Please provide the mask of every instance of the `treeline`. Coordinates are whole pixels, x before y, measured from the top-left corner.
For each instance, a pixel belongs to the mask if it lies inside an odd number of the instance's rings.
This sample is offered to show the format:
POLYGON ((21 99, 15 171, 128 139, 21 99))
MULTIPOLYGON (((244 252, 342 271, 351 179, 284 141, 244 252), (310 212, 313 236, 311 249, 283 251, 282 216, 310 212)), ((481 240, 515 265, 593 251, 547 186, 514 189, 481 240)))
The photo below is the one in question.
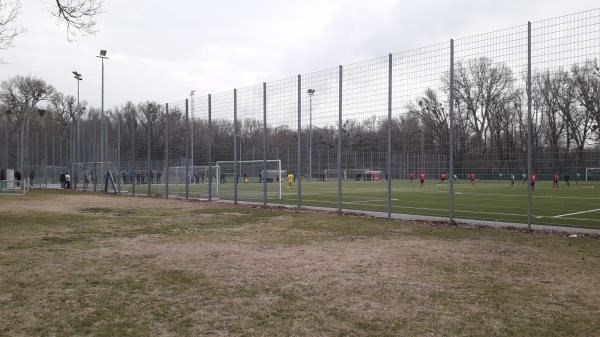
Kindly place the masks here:
MULTIPOLYGON (((476 167, 481 171, 488 165, 490 170, 523 170, 528 137, 526 80, 506 65, 487 58, 480 58, 455 63, 454 86, 454 131, 456 168, 466 170, 476 167)), ((590 60, 566 69, 552 69, 534 73, 531 88, 532 110, 532 139, 535 156, 548 162, 538 170, 560 170, 567 166, 578 169, 588 165, 584 161, 597 153, 600 136, 600 74, 597 60, 590 60)), ((18 76, 2 82, 0 90, 1 120, 13 131, 10 136, 18 151, 13 155, 14 165, 24 167, 32 161, 31 133, 68 140, 62 159, 63 165, 78 161, 100 161, 101 135, 101 112, 84 101, 78 103, 75 97, 60 93, 44 81, 36 78, 18 76)), ((137 103, 129 102, 106 111, 105 161, 122 161, 164 160, 168 126, 169 158, 175 161, 186 157, 186 132, 193 129, 194 165, 205 165, 208 161, 208 122, 205 117, 186 123, 185 112, 179 107, 172 107, 167 116, 164 105, 151 101, 137 103)), ((405 106, 395 107, 391 128, 394 166, 405 166, 410 157, 415 163, 410 169, 442 170, 447 165, 449 121, 449 75, 440 77, 441 90, 428 89, 405 106)), ((361 168, 384 169, 385 153, 387 148, 387 119, 374 117, 344 120, 342 135, 345 168, 361 168), (365 163, 365 154, 371 154, 371 160, 365 163), (372 154, 377 154, 377 162, 373 164, 372 154), (364 159, 358 163, 359 155, 364 159)), ((314 171, 321 170, 335 158, 338 132, 335 125, 325 126, 316 124, 310 129, 303 124, 302 136, 302 164, 305 168, 310 151, 314 171)), ((296 125, 269 127, 269 159, 281 159, 284 166, 296 167, 297 135, 296 125)), ((238 148, 242 160, 262 159, 263 145, 262 118, 238 120, 239 139, 238 148)), ((212 120, 212 161, 232 160, 234 125, 232 118, 212 120)), ((48 157, 37 150, 36 158, 48 157)))

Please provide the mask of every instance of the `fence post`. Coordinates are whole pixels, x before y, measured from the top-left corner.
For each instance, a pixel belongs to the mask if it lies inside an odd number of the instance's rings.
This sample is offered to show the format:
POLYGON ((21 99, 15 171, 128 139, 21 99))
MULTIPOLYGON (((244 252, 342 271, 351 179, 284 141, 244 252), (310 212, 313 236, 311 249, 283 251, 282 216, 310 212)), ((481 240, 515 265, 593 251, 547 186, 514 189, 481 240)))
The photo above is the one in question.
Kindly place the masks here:
POLYGON ((237 89, 234 89, 234 154, 234 173, 233 177, 234 187, 234 204, 237 205, 238 203, 238 188, 237 183, 238 163, 238 158, 237 147, 238 139, 237 141, 238 134, 237 111, 237 89))
POLYGON ((267 183, 268 179, 267 168, 267 161, 268 139, 267 141, 268 135, 267 123, 266 88, 266 82, 263 82, 263 172, 262 176, 263 180, 263 206, 267 206, 267 183))
POLYGON ((387 203, 388 219, 391 219, 392 209, 392 174, 391 170, 392 152, 392 89, 392 75, 393 57, 391 53, 388 56, 388 105, 387 128, 387 167, 386 171, 387 179, 387 203))
POLYGON ((338 109, 339 107, 338 116, 338 133, 337 156, 337 177, 338 187, 337 185, 338 193, 338 213, 342 213, 342 179, 341 164, 342 158, 341 154, 342 146, 342 93, 343 67, 341 64, 339 67, 339 82, 338 109))
POLYGON ((185 101, 185 200, 189 199, 189 181, 190 177, 189 172, 189 157, 190 159, 189 152, 190 135, 189 114, 189 109, 188 98, 185 101))
POLYGON ((169 197, 169 165, 170 167, 169 158, 169 127, 170 125, 169 106, 167 102, 165 105, 165 147, 164 171, 165 177, 164 176, 165 182, 165 193, 167 200, 169 197))
POLYGON ((302 144, 301 140, 302 136, 302 125, 301 120, 302 116, 301 109, 301 76, 299 73, 298 78, 298 113, 297 141, 297 173, 295 176, 297 180, 297 207, 300 208, 302 207, 302 171, 301 169, 302 165, 301 163, 302 159, 301 152, 302 144))
POLYGON ((129 121, 131 122, 130 129, 131 134, 130 165, 129 163, 130 169, 131 178, 132 192, 132 196, 135 196, 135 191, 136 181, 138 173, 136 172, 137 168, 135 166, 135 142, 136 126, 133 122, 129 121))
MULTIPOLYGON (((121 153, 120 149, 121 145, 121 126, 122 119, 121 121, 121 117, 119 114, 118 122, 117 143, 117 175, 116 180, 117 178, 118 192, 119 196, 121 193, 121 181, 122 177, 121 168, 121 153)), ((80 141, 78 145, 79 147, 79 151, 81 150, 81 146, 80 141)), ((79 152, 80 157, 81 156, 81 152, 79 152)), ((81 163, 84 160, 80 160, 81 163)))
POLYGON ((212 112, 211 93, 208 96, 208 184, 209 182, 208 191, 208 202, 212 201, 212 182, 213 184, 212 177, 212 112))
POLYGON ((532 125, 532 119, 531 112, 532 100, 531 65, 531 22, 528 22, 527 39, 527 82, 526 86, 527 94, 527 123, 528 135, 527 158, 528 184, 528 229, 531 230, 532 222, 532 188, 531 184, 532 170, 532 148, 533 144, 532 137, 533 130, 532 125))
POLYGON ((152 183, 151 180, 152 176, 151 171, 151 128, 150 121, 146 121, 148 122, 147 127, 147 166, 146 164, 147 172, 147 193, 148 197, 151 197, 151 187, 152 183))
POLYGON ((449 105, 449 133, 448 137, 449 141, 449 162, 450 200, 450 204, 449 221, 451 225, 454 223, 455 199, 454 188, 454 41, 452 38, 450 41, 450 72, 449 76, 450 82, 449 105))
POLYGON ((4 134, 5 138, 4 145, 5 150, 4 153, 4 167, 7 168, 9 167, 8 160, 8 122, 5 121, 4 124, 4 134))

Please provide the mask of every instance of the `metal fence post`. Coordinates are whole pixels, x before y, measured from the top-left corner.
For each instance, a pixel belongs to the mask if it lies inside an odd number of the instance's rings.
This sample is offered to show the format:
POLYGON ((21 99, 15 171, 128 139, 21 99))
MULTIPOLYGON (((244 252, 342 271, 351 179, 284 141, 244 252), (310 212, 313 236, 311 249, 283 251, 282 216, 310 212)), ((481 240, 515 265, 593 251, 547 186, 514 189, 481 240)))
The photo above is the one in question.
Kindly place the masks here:
POLYGON ((190 167, 189 166, 189 157, 190 159, 189 152, 190 135, 189 114, 189 107, 188 98, 185 101, 185 167, 185 200, 189 199, 189 182, 190 178, 189 171, 190 167))
POLYGON ((4 134, 5 138, 4 145, 5 150, 4 153, 4 167, 7 168, 9 167, 8 160, 8 122, 5 121, 4 124, 4 134))
POLYGON ((146 176, 147 182, 147 193, 148 197, 151 197, 152 180, 151 167, 151 126, 150 121, 148 121, 147 128, 147 175, 146 173, 147 177, 146 176))
POLYGON ((532 188, 531 184, 532 172, 532 158, 533 146, 532 135, 533 131, 531 110, 532 104, 532 98, 531 67, 531 22, 528 22, 527 39, 527 82, 526 86, 527 94, 527 123, 528 135, 527 158, 528 182, 528 229, 531 230, 532 222, 532 188))
POLYGON ((449 76, 450 80, 449 107, 449 133, 448 137, 449 141, 449 160, 450 202, 450 207, 449 218, 450 224, 454 223, 455 200, 454 189, 454 41, 452 38, 450 41, 450 72, 449 76))
POLYGON ((297 180, 297 207, 300 208, 302 207, 302 177, 301 179, 302 173, 301 166, 302 159, 301 152, 302 144, 301 140, 302 136, 302 125, 301 120, 302 116, 301 109, 301 76, 299 73, 298 78, 298 113, 297 141, 297 173, 295 176, 297 180))
POLYGON ((137 172, 134 171, 138 169, 135 166, 135 142, 136 126, 133 121, 131 123, 130 129, 131 135, 131 142, 130 165, 129 163, 130 169, 131 180, 132 190, 132 195, 135 196, 135 188, 136 184, 137 172))
POLYGON ((234 154, 233 152, 234 158, 234 174, 233 178, 234 182, 234 204, 238 204, 238 188, 237 184, 238 164, 238 155, 237 148, 238 138, 237 140, 238 134, 237 111, 237 89, 234 89, 234 154))
MULTIPOLYGON (((118 121, 117 142, 117 176, 118 194, 121 194, 121 181, 122 177, 121 170, 121 153, 120 149, 121 143, 121 126, 122 119, 121 121, 121 117, 119 114, 118 121)), ((79 144, 79 151, 81 150, 80 148, 81 144, 79 144)), ((79 152, 80 157, 81 156, 81 152, 79 152)), ((84 162, 81 159, 80 162, 84 162)))
POLYGON ((266 82, 263 82, 263 172, 262 176, 263 180, 263 206, 267 206, 267 183, 268 179, 267 168, 267 161, 268 139, 267 141, 268 135, 267 123, 266 88, 266 82))
POLYGON ((212 201, 212 182, 213 184, 212 175, 212 107, 211 96, 209 93, 208 98, 208 184, 209 182, 208 191, 208 202, 212 201))
POLYGON ((337 185, 338 193, 338 213, 342 213, 342 174, 341 170, 342 158, 341 154, 342 148, 342 122, 342 90, 343 72, 343 68, 341 64, 339 67, 339 85, 338 108, 339 108, 338 115, 338 133, 337 156, 337 177, 338 187, 337 185))
POLYGON ((164 165, 165 169, 164 170, 165 178, 164 176, 165 182, 165 193, 167 200, 169 197, 169 142, 169 129, 170 121, 169 110, 169 106, 166 102, 165 109, 165 154, 164 165))
POLYGON ((392 63, 393 57, 391 52, 388 57, 388 105, 387 128, 387 173, 386 171, 387 179, 387 205, 388 219, 391 219, 392 211, 392 174, 391 170, 392 152, 392 140, 391 142, 392 134, 392 68, 393 64, 392 63))

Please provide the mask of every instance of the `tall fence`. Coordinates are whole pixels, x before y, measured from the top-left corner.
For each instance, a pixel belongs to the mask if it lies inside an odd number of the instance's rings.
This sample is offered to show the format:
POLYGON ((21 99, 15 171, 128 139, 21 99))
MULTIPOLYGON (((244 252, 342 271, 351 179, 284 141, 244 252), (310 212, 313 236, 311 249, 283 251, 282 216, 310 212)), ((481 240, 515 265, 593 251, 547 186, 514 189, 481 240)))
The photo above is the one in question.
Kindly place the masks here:
MULTIPOLYGON (((542 206, 548 196, 535 191, 530 181, 537 178, 539 189, 549 188, 555 174, 564 182, 591 187, 600 179, 600 128, 600 10, 596 9, 424 47, 279 80, 205 95, 193 92, 185 99, 155 107, 126 105, 107 120, 108 145, 105 156, 98 155, 101 123, 91 117, 80 122, 80 137, 75 146, 64 147, 71 137, 55 139, 29 132, 29 166, 72 166, 74 162, 110 161, 120 193, 286 205, 381 212, 391 217, 395 214, 461 219, 557 224, 542 206)), ((5 146, 14 147, 17 135, 4 126, 5 146)), ((17 155, 5 149, 4 168, 18 163, 17 155)), ((582 191, 588 200, 600 200, 600 192, 590 188, 582 191)))

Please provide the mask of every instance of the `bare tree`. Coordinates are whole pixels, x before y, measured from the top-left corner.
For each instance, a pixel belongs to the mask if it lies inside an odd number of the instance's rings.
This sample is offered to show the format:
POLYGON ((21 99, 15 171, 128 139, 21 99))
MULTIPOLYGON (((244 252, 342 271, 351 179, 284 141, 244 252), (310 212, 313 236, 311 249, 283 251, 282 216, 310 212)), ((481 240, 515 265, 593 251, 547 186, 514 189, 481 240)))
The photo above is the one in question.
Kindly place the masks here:
POLYGON ((443 105, 438 98, 436 91, 430 88, 427 88, 423 96, 417 99, 417 106, 411 104, 408 108, 409 112, 419 117, 423 125, 424 129, 428 131, 431 135, 434 146, 440 148, 446 146, 448 138, 448 115, 443 105))
MULTIPOLYGON (((545 116, 545 122, 541 131, 550 145, 550 150, 556 163, 558 159, 559 142, 564 132, 565 126, 561 117, 561 111, 559 105, 559 101, 556 96, 557 91, 565 91, 563 94, 569 95, 568 88, 569 83, 568 78, 564 78, 560 71, 552 75, 549 70, 536 75, 533 80, 533 95, 537 96, 541 103, 540 111, 545 116)), ((569 101, 560 100, 560 103, 570 105, 569 101)), ((565 109, 571 109, 568 105, 565 109)))
POLYGON ((21 170, 25 168, 27 161, 28 138, 24 135, 29 129, 31 120, 38 111, 36 107, 38 103, 51 97, 55 89, 44 81, 28 76, 16 76, 3 82, 0 86, 0 100, 7 105, 9 114, 19 132, 19 147, 18 151, 19 159, 19 167, 21 170))
MULTIPOLYGON (((494 111, 505 104, 514 93, 512 86, 514 79, 512 71, 509 67, 503 64, 494 64, 491 59, 483 57, 471 60, 466 65, 461 62, 457 62, 455 69, 455 96, 458 103, 462 105, 466 115, 466 125, 472 133, 479 151, 485 154, 490 134, 491 119, 494 111)), ((447 74, 444 81, 449 88, 447 74)))
POLYGON ((96 16, 101 13, 103 2, 102 0, 56 0, 56 7, 52 14, 61 21, 66 24, 67 38, 70 39, 75 34, 79 32, 88 35, 96 33, 96 16))
POLYGON ((14 39, 20 32, 20 31, 15 24, 15 21, 20 11, 20 1, 12 1, 0 0, 0 49, 5 49, 11 47, 14 39))
POLYGON ((591 118, 595 119, 596 125, 594 129, 599 140, 600 140, 600 113, 600 76, 598 73, 598 60, 587 61, 582 65, 577 64, 573 66, 571 71, 573 75, 573 79, 577 90, 579 103, 584 107, 587 113, 591 114, 591 118))
MULTIPOLYGON (((88 35, 96 33, 96 16, 102 12, 103 0, 55 0, 55 6, 50 14, 66 25, 66 31, 67 39, 70 41, 78 34, 88 35)), ((0 0, 0 48, 7 48, 11 47, 14 40, 22 31, 15 26, 15 21, 20 13, 21 5, 21 0, 0 0)))

